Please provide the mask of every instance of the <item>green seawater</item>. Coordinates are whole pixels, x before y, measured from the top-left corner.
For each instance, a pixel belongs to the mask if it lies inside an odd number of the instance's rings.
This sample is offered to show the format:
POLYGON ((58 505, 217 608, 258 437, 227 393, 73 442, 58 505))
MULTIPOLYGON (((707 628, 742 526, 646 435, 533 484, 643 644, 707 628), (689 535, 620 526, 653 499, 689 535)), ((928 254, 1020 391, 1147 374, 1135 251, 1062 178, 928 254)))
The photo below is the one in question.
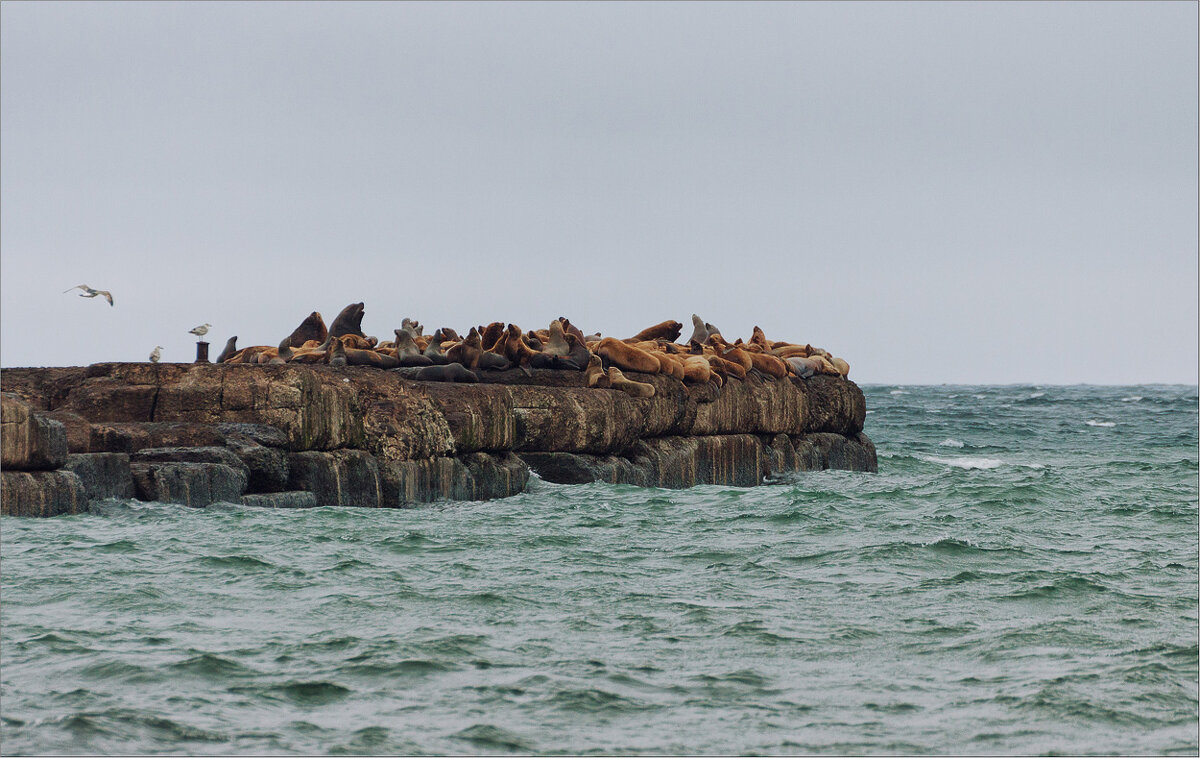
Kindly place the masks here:
POLYGON ((816 471, 753 489, 711 486, 675 491, 605 485, 557 486, 535 480, 522 496, 484 503, 447 502, 405 510, 331 509, 271 511, 228 505, 195 510, 166 504, 108 501, 90 514, 43 520, 0 519, 0 750, 7 754, 70 753, 724 753, 1197 754, 1198 428, 1196 387, 868 386, 867 433, 879 446, 879 474, 816 471))

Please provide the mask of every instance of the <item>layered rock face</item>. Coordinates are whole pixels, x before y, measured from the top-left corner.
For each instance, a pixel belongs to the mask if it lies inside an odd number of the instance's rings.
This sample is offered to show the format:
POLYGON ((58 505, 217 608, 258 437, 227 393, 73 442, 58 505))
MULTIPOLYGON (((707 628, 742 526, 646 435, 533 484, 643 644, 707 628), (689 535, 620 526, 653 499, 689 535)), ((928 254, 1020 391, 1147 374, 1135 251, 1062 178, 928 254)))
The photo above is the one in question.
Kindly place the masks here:
POLYGON ((866 402, 857 385, 840 377, 730 380, 724 385, 688 385, 667 375, 630 375, 655 387, 653 398, 635 398, 615 390, 585 388, 581 372, 547 370, 483 372, 479 385, 414 381, 406 371, 356 366, 137 364, 61 368, 4 369, 0 374, 4 392, 4 514, 34 508, 10 506, 8 473, 56 470, 72 473, 87 485, 83 498, 128 497, 196 505, 227 501, 281 508, 326 505, 396 507, 438 499, 489 499, 523 492, 531 470, 550 481, 568 483, 601 480, 649 486, 686 487, 705 483, 750 486, 782 473, 831 467, 874 471, 875 449, 862 433, 866 402))

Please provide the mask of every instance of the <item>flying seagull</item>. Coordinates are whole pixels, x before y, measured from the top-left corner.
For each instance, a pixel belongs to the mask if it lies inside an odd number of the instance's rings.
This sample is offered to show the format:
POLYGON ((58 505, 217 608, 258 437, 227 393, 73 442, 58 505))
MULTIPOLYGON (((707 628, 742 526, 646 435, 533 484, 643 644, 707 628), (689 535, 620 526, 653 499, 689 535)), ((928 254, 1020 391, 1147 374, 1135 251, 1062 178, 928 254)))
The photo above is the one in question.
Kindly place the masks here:
POLYGON ((111 307, 113 304, 113 298, 110 292, 94 289, 85 284, 81 284, 64 291, 64 294, 74 289, 78 289, 85 290, 78 296, 88 298, 94 298, 98 296, 103 296, 109 303, 111 307))
POLYGON ((156 346, 152 352, 149 357, 150 362, 155 363, 160 362, 162 346, 156 346))
POLYGON ((194 335, 196 335, 199 339, 205 336, 212 325, 207 323, 196 327, 188 332, 194 335))

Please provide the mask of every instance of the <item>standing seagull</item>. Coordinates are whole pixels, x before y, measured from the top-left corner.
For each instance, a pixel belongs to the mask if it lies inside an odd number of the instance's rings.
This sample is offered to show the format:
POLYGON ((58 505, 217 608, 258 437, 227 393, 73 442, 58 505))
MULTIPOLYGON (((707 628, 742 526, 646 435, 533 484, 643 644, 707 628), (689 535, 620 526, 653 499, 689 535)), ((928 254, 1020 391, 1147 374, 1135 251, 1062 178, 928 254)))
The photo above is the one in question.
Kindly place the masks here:
POLYGON ((160 362, 162 346, 157 346, 152 352, 149 357, 150 362, 155 363, 160 362))
POLYGON ((64 291, 64 294, 74 289, 81 289, 85 291, 78 296, 88 298, 94 298, 98 296, 103 296, 109 303, 111 307, 113 304, 113 298, 111 292, 93 289, 85 284, 81 284, 64 291))
POLYGON ((209 329, 212 325, 207 323, 200 326, 198 326, 189 331, 189 333, 193 334, 200 338, 204 337, 207 333, 209 329))

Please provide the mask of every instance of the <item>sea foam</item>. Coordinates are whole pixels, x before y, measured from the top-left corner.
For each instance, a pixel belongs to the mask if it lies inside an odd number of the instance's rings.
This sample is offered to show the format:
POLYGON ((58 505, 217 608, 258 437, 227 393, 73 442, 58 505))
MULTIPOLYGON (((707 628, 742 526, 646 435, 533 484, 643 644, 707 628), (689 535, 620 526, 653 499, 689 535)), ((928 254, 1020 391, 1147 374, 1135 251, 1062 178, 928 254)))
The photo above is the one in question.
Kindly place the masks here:
POLYGON ((1005 463, 1003 460, 978 457, 948 458, 936 456, 921 456, 922 459, 929 462, 965 469, 990 469, 997 468, 1005 463))
POLYGON ((1115 422, 1103 421, 1099 421, 1092 419, 1090 419, 1085 422, 1088 426, 1099 427, 1113 427, 1116 425, 1115 422))

